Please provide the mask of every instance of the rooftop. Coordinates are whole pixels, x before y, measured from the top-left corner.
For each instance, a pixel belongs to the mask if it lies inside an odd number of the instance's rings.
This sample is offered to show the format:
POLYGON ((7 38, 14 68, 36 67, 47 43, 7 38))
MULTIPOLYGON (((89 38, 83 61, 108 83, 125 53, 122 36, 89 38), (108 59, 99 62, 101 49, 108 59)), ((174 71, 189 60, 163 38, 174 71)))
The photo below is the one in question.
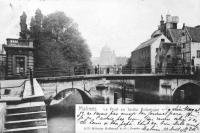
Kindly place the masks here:
POLYGON ((192 42, 200 42, 200 28, 196 27, 198 28, 192 27, 187 27, 189 26, 185 27, 188 32, 189 33, 191 38, 192 38, 192 42))
POLYGON ((171 37, 172 41, 173 42, 177 43, 180 37, 183 30, 181 29, 168 29, 169 33, 171 37))
POLYGON ((159 38, 161 36, 156 36, 158 37, 151 38, 148 40, 142 43, 137 47, 135 47, 137 48, 133 51, 141 49, 145 47, 149 46, 159 38))
POLYGON ((7 39, 7 43, 8 44, 4 45, 4 48, 8 47, 23 48, 33 48, 33 41, 32 40, 28 40, 20 39, 7 38, 6 41, 7 39))

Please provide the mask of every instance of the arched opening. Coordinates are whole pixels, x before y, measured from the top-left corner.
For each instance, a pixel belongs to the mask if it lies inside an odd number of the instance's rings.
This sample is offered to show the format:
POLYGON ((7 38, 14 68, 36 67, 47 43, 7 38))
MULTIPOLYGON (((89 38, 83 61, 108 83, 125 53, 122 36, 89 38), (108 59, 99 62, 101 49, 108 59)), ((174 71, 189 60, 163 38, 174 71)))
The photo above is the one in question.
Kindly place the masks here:
POLYGON ((199 104, 200 102, 200 85, 198 84, 192 83, 188 83, 186 84, 185 84, 177 88, 173 95, 173 103, 176 104, 199 104))
POLYGON ((56 100, 61 100, 63 99, 72 101, 71 100, 72 98, 75 104, 77 103, 75 102, 80 103, 86 104, 90 104, 92 103, 92 99, 89 97, 87 93, 82 90, 75 88, 67 88, 69 89, 65 89, 59 92, 53 99, 56 100))
POLYGON ((61 114, 69 115, 73 116, 75 111, 75 105, 78 104, 92 104, 93 102, 89 95, 85 92, 82 90, 75 88, 69 88, 61 91, 52 99, 48 107, 48 111, 50 116, 55 114, 59 112, 61 114))

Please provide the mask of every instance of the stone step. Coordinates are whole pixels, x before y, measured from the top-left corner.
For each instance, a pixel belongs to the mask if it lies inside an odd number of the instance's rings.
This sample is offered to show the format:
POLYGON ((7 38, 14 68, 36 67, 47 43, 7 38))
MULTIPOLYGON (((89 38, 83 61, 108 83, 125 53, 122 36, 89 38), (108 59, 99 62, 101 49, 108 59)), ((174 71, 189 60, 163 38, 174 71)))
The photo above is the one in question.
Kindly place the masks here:
POLYGON ((23 103, 23 102, 16 104, 11 104, 7 106, 8 109, 19 108, 29 107, 38 106, 44 106, 45 105, 44 101, 34 102, 35 101, 31 101, 27 102, 23 103))
POLYGON ((30 119, 35 119, 46 118, 47 117, 46 112, 47 111, 39 111, 37 112, 28 112, 24 113, 10 114, 6 115, 6 120, 7 122, 10 121, 27 120, 30 119))
POLYGON ((13 114, 22 113, 33 112, 46 111, 46 106, 32 106, 30 107, 15 108, 7 108, 7 114, 13 114))
POLYGON ((22 128, 30 127, 43 126, 47 126, 47 119, 45 118, 41 119, 34 119, 24 120, 14 121, 10 121, 5 123, 5 129, 9 129, 22 128))
POLYGON ((39 126, 35 127, 30 127, 22 128, 18 128, 6 130, 5 129, 4 133, 48 133, 48 127, 46 126, 39 126))

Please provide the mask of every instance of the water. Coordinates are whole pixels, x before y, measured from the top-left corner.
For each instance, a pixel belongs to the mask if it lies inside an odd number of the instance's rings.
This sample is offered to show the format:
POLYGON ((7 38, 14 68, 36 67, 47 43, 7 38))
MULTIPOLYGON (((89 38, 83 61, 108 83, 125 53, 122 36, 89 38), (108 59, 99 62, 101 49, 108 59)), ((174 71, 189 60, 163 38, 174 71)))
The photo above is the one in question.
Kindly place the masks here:
POLYGON ((62 114, 58 114, 60 115, 55 115, 48 118, 48 127, 49 133, 75 133, 75 118, 72 116, 66 116, 62 114))
MULTIPOLYGON (((63 111, 62 108, 58 110, 54 107, 48 109, 48 123, 49 133, 75 133, 75 124, 74 109, 71 108, 67 111, 63 111)), ((100 91, 95 90, 95 89, 91 91, 92 97, 96 104, 97 103, 103 104, 107 103, 112 104, 114 103, 114 93, 117 92, 118 94, 118 104, 121 104, 122 91, 120 86, 113 85, 109 85, 111 86, 107 89, 100 91)), ((132 92, 126 92, 127 94, 132 92)), ((137 96, 140 97, 141 99, 141 96, 137 96)), ((132 95, 131 97, 133 98, 132 95)), ((148 99, 147 101, 149 102, 148 99)), ((146 98, 146 95, 145 96, 146 98)))
POLYGON ((75 118, 74 115, 75 117, 74 109, 75 111, 74 107, 69 107, 67 110, 59 107, 48 107, 47 110, 48 116, 47 121, 48 119, 48 129, 49 133, 75 133, 75 118))

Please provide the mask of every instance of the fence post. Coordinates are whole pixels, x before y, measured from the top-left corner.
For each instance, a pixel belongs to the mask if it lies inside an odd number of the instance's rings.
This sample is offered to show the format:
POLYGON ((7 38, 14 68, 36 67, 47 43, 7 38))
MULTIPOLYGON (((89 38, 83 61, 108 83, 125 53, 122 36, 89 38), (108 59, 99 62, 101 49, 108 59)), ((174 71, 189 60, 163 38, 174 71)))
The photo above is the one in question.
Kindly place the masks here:
POLYGON ((33 96, 35 94, 34 90, 33 79, 33 75, 31 67, 30 70, 30 78, 31 90, 33 96))
POLYGON ((117 92, 114 92, 114 104, 117 104, 118 94, 117 92))
POLYGON ((1 82, 0 84, 0 100, 1 98, 1 82))

